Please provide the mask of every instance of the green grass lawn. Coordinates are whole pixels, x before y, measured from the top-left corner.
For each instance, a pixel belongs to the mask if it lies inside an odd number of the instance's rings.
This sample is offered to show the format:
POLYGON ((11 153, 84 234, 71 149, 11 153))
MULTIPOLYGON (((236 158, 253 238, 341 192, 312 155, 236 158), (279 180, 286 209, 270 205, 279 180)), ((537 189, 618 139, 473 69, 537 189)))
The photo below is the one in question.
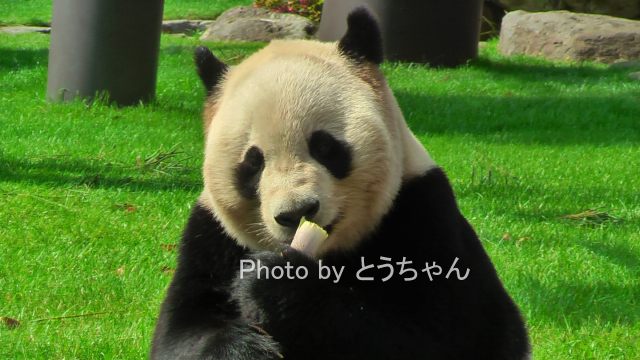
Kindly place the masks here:
MULTIPOLYGON (((45 25, 51 23, 52 0, 0 0, 0 25, 18 24, 41 25, 45 25)), ((248 5, 252 4, 253 0, 165 0, 164 11, 164 19, 188 18, 197 19, 213 19, 230 7, 241 5, 248 5)))
MULTIPOLYGON (((464 213, 478 231, 506 286, 522 309, 529 325, 536 359, 640 359, 640 82, 627 79, 627 70, 609 70, 605 66, 558 64, 530 58, 505 59, 497 54, 493 43, 476 62, 456 70, 437 70, 415 65, 384 64, 384 69, 412 127, 437 161, 448 171, 464 213), (595 212, 566 218, 591 209, 595 212)), ((143 358, 147 353, 158 308, 175 265, 175 244, 201 187, 200 170, 203 142, 199 112, 204 95, 192 66, 191 53, 198 40, 163 36, 156 104, 121 109, 100 104, 48 104, 45 99, 48 36, 37 34, 16 36, 0 35, 0 315, 21 321, 14 330, 0 324, 0 358, 143 358)), ((256 50, 261 45, 209 44, 221 58, 235 61, 256 50)))

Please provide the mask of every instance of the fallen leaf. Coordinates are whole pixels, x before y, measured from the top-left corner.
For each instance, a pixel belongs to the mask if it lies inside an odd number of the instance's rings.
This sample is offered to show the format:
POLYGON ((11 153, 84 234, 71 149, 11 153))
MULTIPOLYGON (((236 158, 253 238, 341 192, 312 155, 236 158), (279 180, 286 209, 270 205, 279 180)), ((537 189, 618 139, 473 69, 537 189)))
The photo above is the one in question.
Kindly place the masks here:
POLYGON ((177 244, 161 244, 161 247, 164 251, 171 252, 175 251, 177 247, 177 244))
POLYGON ((123 277, 122 276, 124 275, 125 271, 125 266, 123 266, 125 265, 121 266, 115 271, 117 276, 123 277))
POLYGON ((175 273, 175 269, 172 268, 167 266, 163 266, 161 269, 161 272, 166 275, 173 275, 175 273))
POLYGON ((121 204, 116 204, 112 206, 116 209, 122 210, 128 213, 132 213, 136 211, 137 211, 137 207, 133 204, 127 203, 119 203, 121 204))
POLYGON ((17 320, 9 317, 0 317, 0 323, 1 323, 7 327, 9 329, 13 329, 17 328, 20 324, 21 323, 17 320))
POLYGON ((512 240, 512 237, 510 233, 507 232, 503 234, 502 239, 503 241, 507 241, 512 240))

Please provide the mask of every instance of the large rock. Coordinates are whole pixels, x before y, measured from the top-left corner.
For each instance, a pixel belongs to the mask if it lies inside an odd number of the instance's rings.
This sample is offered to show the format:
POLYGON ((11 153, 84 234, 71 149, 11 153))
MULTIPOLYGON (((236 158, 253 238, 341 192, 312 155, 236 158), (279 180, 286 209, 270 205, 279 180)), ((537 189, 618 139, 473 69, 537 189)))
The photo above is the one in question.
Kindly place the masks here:
POLYGON ((501 5, 507 10, 513 11, 516 10, 537 11, 560 10, 569 10, 574 12, 600 14, 635 19, 640 18, 640 0, 487 0, 501 5))
POLYGON ((578 14, 565 11, 559 11, 536 13, 530 13, 523 11, 515 11, 507 14, 503 19, 500 37, 499 49, 504 55, 523 54, 541 56, 551 59, 583 61, 592 60, 610 63, 621 60, 633 60, 640 59, 640 21, 629 20, 600 15, 578 14))
POLYGON ((207 26, 211 25, 214 22, 210 20, 167 20, 162 22, 162 32, 170 34, 188 34, 193 32, 206 30, 207 26))
POLYGON ((609 68, 614 69, 639 69, 640 71, 640 60, 632 60, 628 61, 622 60, 623 61, 619 61, 615 62, 609 66, 609 68))
POLYGON ((238 7, 229 10, 224 13, 210 25, 202 36, 200 40, 217 41, 226 41, 230 40, 239 41, 269 41, 275 39, 303 39, 310 38, 315 32, 317 27, 315 23, 304 17, 293 14, 274 13, 262 8, 244 7, 238 7))

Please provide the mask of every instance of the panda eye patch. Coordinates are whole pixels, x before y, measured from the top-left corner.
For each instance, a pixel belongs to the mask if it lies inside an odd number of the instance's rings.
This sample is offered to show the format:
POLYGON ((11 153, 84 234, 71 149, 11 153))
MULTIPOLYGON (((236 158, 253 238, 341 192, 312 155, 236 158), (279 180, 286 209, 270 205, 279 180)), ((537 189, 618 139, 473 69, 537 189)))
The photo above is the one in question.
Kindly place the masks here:
POLYGON ((238 164, 235 170, 236 183, 235 184, 237 189, 242 196, 246 198, 252 199, 257 196, 257 191, 260 175, 264 167, 264 157, 262 152, 259 148, 252 146, 247 151, 242 162, 238 164))
POLYGON ((322 165, 335 177, 339 179, 345 178, 350 174, 352 160, 351 151, 349 145, 335 138, 326 131, 319 130, 313 133, 309 141, 309 151, 311 156, 322 165))

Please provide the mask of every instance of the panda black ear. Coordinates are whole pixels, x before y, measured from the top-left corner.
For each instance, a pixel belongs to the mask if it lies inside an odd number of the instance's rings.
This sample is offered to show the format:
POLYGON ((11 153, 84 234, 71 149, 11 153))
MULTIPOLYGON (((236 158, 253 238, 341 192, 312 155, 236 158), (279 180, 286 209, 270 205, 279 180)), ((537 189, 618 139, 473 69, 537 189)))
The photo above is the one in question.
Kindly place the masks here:
POLYGON ((199 46, 194 53, 194 60, 196 64, 198 74, 208 93, 211 93, 213 89, 219 82, 228 69, 228 66, 214 56, 212 52, 207 48, 203 46, 199 46))
POLYGON ((377 21, 369 10, 366 7, 362 6, 353 10, 348 16, 347 20, 348 28, 346 33, 340 41, 338 46, 341 52, 350 58, 356 61, 367 61, 376 64, 381 64, 383 61, 383 47, 381 33, 377 21))

